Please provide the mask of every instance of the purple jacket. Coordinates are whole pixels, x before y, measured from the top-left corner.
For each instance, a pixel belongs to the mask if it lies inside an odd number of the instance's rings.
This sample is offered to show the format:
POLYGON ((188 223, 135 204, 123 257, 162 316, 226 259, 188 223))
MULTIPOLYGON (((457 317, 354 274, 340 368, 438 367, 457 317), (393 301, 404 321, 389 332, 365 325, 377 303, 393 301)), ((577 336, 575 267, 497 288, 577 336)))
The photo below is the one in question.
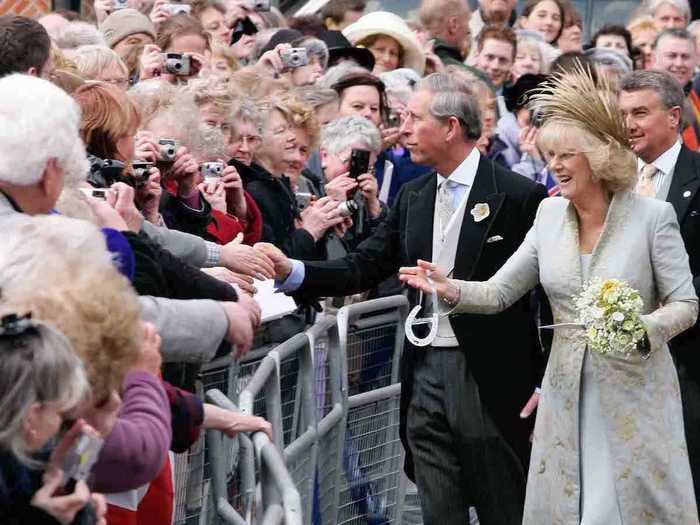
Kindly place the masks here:
POLYGON ((105 442, 97 463, 93 469, 92 489, 97 492, 106 493, 121 492, 137 488, 153 480, 161 470, 172 440, 170 402, 160 379, 144 370, 127 373, 122 394, 123 402, 117 421, 105 442))

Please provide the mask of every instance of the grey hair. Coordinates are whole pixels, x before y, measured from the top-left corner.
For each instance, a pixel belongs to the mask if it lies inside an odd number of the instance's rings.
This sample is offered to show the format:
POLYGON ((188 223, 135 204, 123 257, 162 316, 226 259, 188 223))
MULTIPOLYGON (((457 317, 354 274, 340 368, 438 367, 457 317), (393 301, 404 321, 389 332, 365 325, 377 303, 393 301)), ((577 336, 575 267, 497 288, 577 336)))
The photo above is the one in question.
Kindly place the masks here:
MULTIPOLYGON (((31 458, 32 450, 28 449, 24 439, 23 429, 27 412, 34 403, 46 404, 55 402, 58 412, 65 412, 72 409, 89 396, 89 385, 83 364, 73 351, 72 346, 63 334, 51 326, 39 321, 32 321, 34 326, 23 335, 0 338, 0 428, 0 447, 13 453, 20 462, 30 467, 40 467, 42 464, 31 458)), ((11 303, 3 305, 4 314, 11 311, 11 303)))
POLYGON ((306 49, 309 56, 316 56, 324 69, 327 67, 329 58, 329 53, 327 45, 319 39, 307 36, 292 42, 293 47, 301 47, 306 49))
POLYGON ((114 64, 118 64, 127 76, 128 69, 118 54, 111 49, 102 45, 86 45, 67 52, 67 57, 71 59, 77 67, 82 77, 87 80, 95 80, 104 69, 114 64))
POLYGON ((336 65, 328 69, 322 77, 317 81, 316 86, 326 88, 330 88, 342 78, 354 74, 364 74, 368 73, 367 69, 360 66, 355 62, 351 60, 347 60, 339 63, 336 65))
POLYGON ((660 45, 661 41, 667 38, 674 38, 689 41, 694 51, 696 51, 696 42, 694 36, 689 33, 686 29, 673 28, 671 29, 667 29, 658 34, 655 40, 654 45, 654 49, 658 54, 659 43, 660 45))
POLYGON ((649 12, 653 15, 660 6, 664 4, 669 4, 678 9, 682 13, 686 20, 690 20, 690 8, 688 0, 650 0, 649 5, 649 12))
POLYGON ((339 102, 339 95, 335 90, 328 88, 321 88, 314 86, 305 86, 297 89, 296 91, 300 99, 310 105, 314 109, 316 109, 327 104, 339 102))
POLYGON ((236 127, 236 123, 239 121, 247 121, 252 122, 259 135, 262 135, 264 128, 264 123, 265 119, 260 107, 251 100, 247 98, 240 98, 234 104, 234 108, 231 114, 230 123, 235 133, 236 127))
POLYGON ((437 119, 443 121, 453 117, 457 118, 462 128, 465 140, 471 141, 479 139, 482 131, 481 119, 478 101, 467 83, 460 78, 441 73, 434 73, 421 80, 417 87, 417 91, 424 90, 433 94, 429 109, 430 114, 437 119))
POLYGON ((382 141, 380 133, 377 127, 370 121, 362 117, 352 116, 337 119, 329 123, 323 127, 321 137, 321 147, 333 155, 337 155, 350 148, 360 146, 378 154, 381 150, 382 141))
POLYGON ((79 21, 74 21, 68 23, 59 30, 54 42, 59 48, 64 50, 69 49, 75 49, 87 45, 97 45, 106 46, 103 34, 99 31, 97 27, 87 22, 79 21))
POLYGON ((620 91, 633 92, 644 90, 652 90, 658 95, 662 103, 666 109, 670 109, 674 107, 680 107, 683 111, 685 100, 683 88, 676 79, 666 72, 654 70, 638 70, 625 75, 620 82, 620 91))
POLYGON ((416 86, 420 80, 420 76, 412 69, 406 68, 401 68, 385 72, 380 74, 379 78, 384 82, 387 95, 398 98, 404 103, 407 103, 416 86))
POLYGON ((205 124, 200 124, 192 135, 192 140, 189 144, 189 148, 196 159, 200 162, 205 162, 220 159, 226 157, 226 138, 223 132, 219 128, 208 126, 205 124))
POLYGON ((263 55, 263 50, 267 45, 270 41, 273 36, 279 31, 279 28, 271 28, 269 29, 264 29, 257 32, 255 36, 255 42, 253 51, 252 55, 258 60, 263 55))

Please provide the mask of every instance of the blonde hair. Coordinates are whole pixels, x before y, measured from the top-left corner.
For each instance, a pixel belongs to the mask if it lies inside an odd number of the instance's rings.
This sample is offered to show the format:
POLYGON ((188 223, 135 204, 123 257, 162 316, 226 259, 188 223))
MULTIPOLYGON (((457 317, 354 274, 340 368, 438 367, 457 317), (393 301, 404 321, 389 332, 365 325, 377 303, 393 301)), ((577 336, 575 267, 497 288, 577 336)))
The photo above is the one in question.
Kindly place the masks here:
POLYGON ((127 279, 119 273, 106 247, 103 235, 98 228, 86 222, 58 216, 44 216, 18 222, 16 227, 4 231, 0 244, 0 286, 3 290, 3 300, 25 311, 31 311, 35 318, 52 324, 66 336, 85 366, 94 401, 106 399, 112 391, 120 391, 125 374, 138 357, 142 335, 138 299, 127 279))
POLYGON ((241 67, 231 47, 226 46, 219 44, 213 44, 212 49, 210 63, 216 58, 221 58, 225 60, 227 65, 233 72, 238 71, 241 67))
POLYGON ((235 94, 232 88, 218 78, 214 77, 191 79, 183 89, 184 93, 189 93, 198 107, 201 107, 206 104, 212 104, 217 108, 227 112, 231 111, 235 98, 235 94))
MULTIPOLYGON (((117 141, 126 136, 135 134, 140 124, 140 116, 136 107, 126 94, 116 86, 100 82, 93 82, 82 85, 73 93, 73 97, 78 103, 81 109, 81 117, 80 134, 88 152, 104 159, 113 159, 118 158, 117 141)), ((127 162, 132 159, 117 159, 127 162)))
POLYGON ((539 133, 538 140, 538 146, 542 152, 551 151, 572 150, 585 156, 590 166, 594 180, 599 181, 612 193, 633 189, 637 179, 637 161, 633 152, 616 142, 604 142, 591 133, 585 125, 574 123, 570 121, 565 122, 556 119, 552 119, 545 122, 539 133))
POLYGON ((231 75, 231 85, 238 89, 243 95, 257 101, 279 94, 289 91, 292 87, 288 81, 281 79, 274 79, 264 75, 254 66, 247 66, 235 72, 231 75))
POLYGON ((312 150, 317 146, 320 138, 320 126, 315 113, 312 107, 293 94, 288 94, 284 96, 270 100, 269 110, 276 110, 282 113, 290 124, 301 129, 308 135, 312 150))
POLYGON ((629 31, 633 38, 638 34, 647 31, 651 31, 658 34, 658 30, 656 26, 653 18, 649 15, 644 15, 633 19, 627 26, 627 30, 629 31))
POLYGON ((103 70, 116 63, 123 71, 126 76, 128 76, 128 70, 126 65, 117 53, 108 47, 96 45, 89 45, 78 48, 70 53, 70 57, 75 64, 80 75, 87 80, 95 80, 103 70))

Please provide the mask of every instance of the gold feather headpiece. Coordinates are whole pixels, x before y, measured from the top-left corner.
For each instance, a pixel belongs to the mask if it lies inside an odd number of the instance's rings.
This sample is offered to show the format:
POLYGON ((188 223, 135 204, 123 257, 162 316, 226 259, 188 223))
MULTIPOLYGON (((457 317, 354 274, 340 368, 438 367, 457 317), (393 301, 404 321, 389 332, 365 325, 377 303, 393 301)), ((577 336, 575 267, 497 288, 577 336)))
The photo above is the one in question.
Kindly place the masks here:
POLYGON ((625 149, 630 149, 624 120, 618 105, 617 97, 606 75, 600 75, 596 83, 590 69, 577 62, 573 70, 565 73, 553 75, 536 89, 530 97, 529 108, 540 114, 543 122, 551 121, 573 124, 585 128, 606 144, 616 144, 625 149))

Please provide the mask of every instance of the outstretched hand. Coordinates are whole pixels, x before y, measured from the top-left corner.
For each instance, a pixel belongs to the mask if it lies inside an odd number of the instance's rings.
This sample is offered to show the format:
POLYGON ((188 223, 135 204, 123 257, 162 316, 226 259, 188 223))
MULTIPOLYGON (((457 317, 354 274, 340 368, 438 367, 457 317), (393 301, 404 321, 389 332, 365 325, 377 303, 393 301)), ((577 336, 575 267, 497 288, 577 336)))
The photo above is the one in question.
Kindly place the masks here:
POLYGON ((418 266, 412 267, 403 267, 399 269, 399 279, 410 286, 426 293, 432 293, 434 290, 440 297, 444 297, 448 291, 448 280, 444 272, 434 264, 423 260, 417 260, 418 266))

